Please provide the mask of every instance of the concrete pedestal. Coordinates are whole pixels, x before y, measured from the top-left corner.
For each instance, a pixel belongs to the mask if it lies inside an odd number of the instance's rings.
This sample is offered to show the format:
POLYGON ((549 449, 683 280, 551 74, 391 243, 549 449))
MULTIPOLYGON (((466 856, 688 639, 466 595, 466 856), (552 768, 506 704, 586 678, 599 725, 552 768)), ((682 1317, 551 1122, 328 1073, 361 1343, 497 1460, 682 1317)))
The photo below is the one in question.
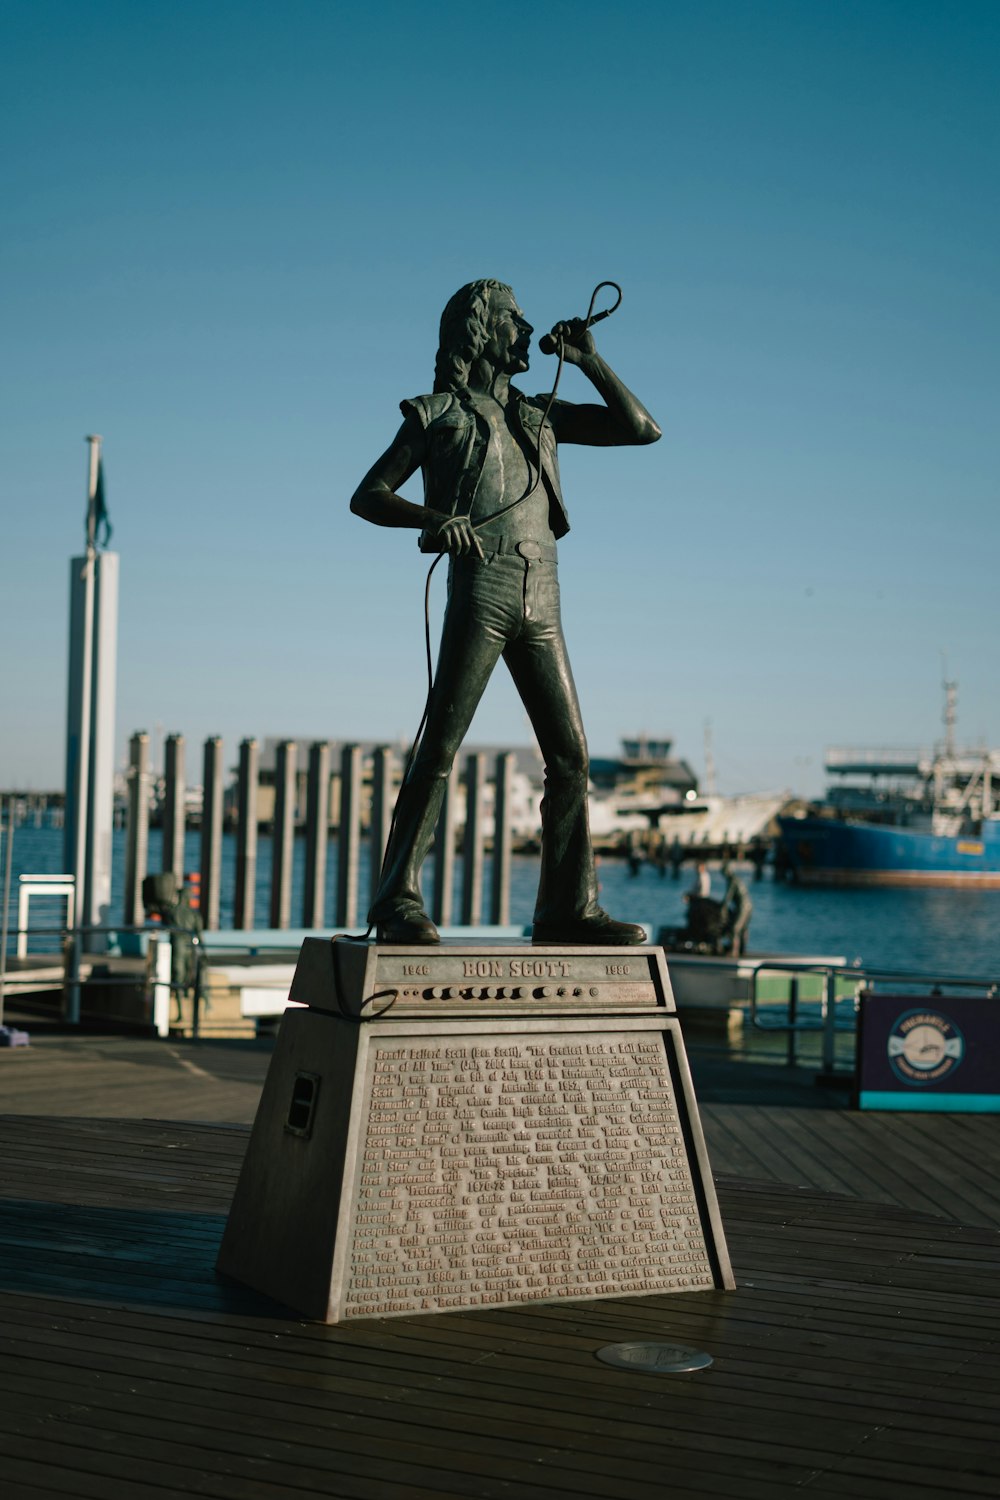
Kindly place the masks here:
POLYGON ((291 999, 306 1008, 286 1011, 223 1240, 218 1269, 315 1319, 333 1323, 406 1314, 733 1286, 712 1180, 662 949, 439 946, 412 949, 307 938, 292 982, 291 999))

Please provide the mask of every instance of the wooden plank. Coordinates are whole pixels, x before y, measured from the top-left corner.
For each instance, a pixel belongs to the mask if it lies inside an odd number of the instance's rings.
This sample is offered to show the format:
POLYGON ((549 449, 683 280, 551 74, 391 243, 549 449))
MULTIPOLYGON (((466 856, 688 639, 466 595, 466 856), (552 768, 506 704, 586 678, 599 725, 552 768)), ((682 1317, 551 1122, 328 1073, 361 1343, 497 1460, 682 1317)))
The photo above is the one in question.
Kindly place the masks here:
POLYGON ((878 1127, 867 1134, 877 1136, 873 1144, 885 1170, 895 1175, 897 1183, 919 1182, 925 1192, 934 1194, 945 1210, 967 1223, 987 1223, 1000 1227, 1000 1203, 996 1190, 998 1158, 998 1134, 995 1128, 978 1136, 979 1152, 971 1151, 963 1138, 961 1149, 948 1143, 967 1136, 962 1117, 940 1116, 947 1123, 933 1135, 929 1134, 927 1121, 921 1114, 890 1116, 858 1116, 864 1120, 878 1119, 878 1127))
POLYGON ((919 1114, 864 1113, 832 1108, 777 1108, 767 1104, 703 1102, 700 1107, 711 1159, 717 1173, 773 1177, 777 1181, 807 1184, 961 1218, 965 1221, 1000 1226, 1000 1203, 994 1188, 1000 1167, 1000 1140, 988 1119, 937 1114, 932 1121, 919 1114))
POLYGON ((37 1497, 68 1496, 72 1500, 182 1500, 182 1491, 159 1485, 153 1477, 146 1480, 119 1479, 110 1490, 104 1476, 85 1473, 74 1467, 58 1468, 51 1463, 31 1456, 23 1457, 11 1450, 5 1450, 1 1461, 5 1500, 33 1500, 37 1497))
MULTIPOLYGON (((154 1349, 149 1334, 144 1331, 141 1337, 140 1357, 147 1360, 161 1357, 154 1349)), ((101 1348, 100 1341, 91 1336, 88 1340, 88 1346, 92 1360, 97 1359, 101 1348)), ((516 1371, 511 1378, 509 1366, 502 1379, 512 1379, 514 1384, 523 1386, 525 1377, 516 1371)), ((729 1354, 729 1368, 735 1368, 735 1360, 739 1351, 720 1349, 720 1355, 729 1354)), ((225 1368, 244 1374, 243 1367, 235 1363, 229 1355, 225 1368)), ((388 1368, 392 1368, 394 1363, 390 1357, 388 1361, 382 1361, 382 1351, 373 1352, 372 1359, 377 1362, 387 1362, 388 1368)), ((364 1351, 357 1347, 347 1352, 349 1357, 364 1357, 364 1351)), ((272 1368, 270 1378, 277 1379, 283 1378, 279 1370, 272 1368)), ((129 1350, 125 1349, 111 1351, 117 1356, 127 1354, 129 1350)), ((245 1372, 250 1376, 254 1373, 252 1365, 248 1365, 245 1372)), ((210 1361, 206 1367, 210 1370, 214 1369, 214 1362, 210 1361)), ((761 1329, 761 1338, 767 1338, 766 1329, 761 1329)), ((39 1343, 43 1342, 45 1335, 43 1334, 35 1341, 39 1343)), ((337 1352, 342 1357, 346 1352, 342 1349, 337 1352)), ((185 1351, 185 1358, 191 1359, 185 1351)), ((439 1370, 445 1367, 438 1365, 439 1370)), ((597 1389, 603 1389, 598 1384, 597 1389)), ((398 1360, 395 1365, 398 1369, 398 1360)), ((184 1349, 188 1347, 185 1342, 184 1349)), ((196 1363, 202 1364, 203 1360, 196 1363)))
POLYGON ((742 1285, 740 1292, 619 1299, 326 1328, 309 1324, 213 1276, 215 1250, 247 1132, 151 1122, 40 1120, 19 1162, 16 1125, 0 1122, 0 1251, 7 1315, 0 1350, 0 1445, 13 1455, 21 1481, 41 1492, 120 1495, 143 1466, 155 1491, 267 1500, 276 1493, 399 1496, 615 1497, 661 1491, 665 1474, 675 1496, 735 1496, 763 1500, 788 1492, 932 1495, 947 1475, 951 1493, 977 1495, 995 1491, 995 1400, 1000 1391, 997 1235, 892 1206, 770 1184, 720 1183, 720 1199, 742 1285), (699 1375, 654 1378, 608 1369, 593 1358, 600 1344, 632 1337, 665 1338, 711 1349, 716 1363, 699 1375))
MULTIPOLYGON (((425 1432, 420 1442, 405 1442, 375 1422, 372 1437, 339 1425, 335 1452, 323 1453, 270 1441, 276 1456, 262 1462, 247 1443, 239 1452, 192 1445, 192 1434, 182 1429, 158 1437, 92 1426, 60 1415, 57 1440, 49 1446, 63 1449, 81 1469, 117 1477, 126 1461, 154 1462, 160 1478, 197 1492, 234 1495, 241 1484, 249 1500, 266 1500, 280 1483, 290 1490, 328 1494, 330 1485, 344 1476, 378 1478, 388 1486, 403 1485, 405 1494, 466 1493, 491 1497, 511 1492, 527 1496, 581 1494, 614 1497, 643 1470, 651 1484, 663 1477, 659 1467, 635 1465, 624 1453, 602 1464, 592 1455, 590 1465, 581 1468, 576 1451, 525 1444, 506 1444, 501 1478, 476 1430, 447 1450, 425 1432), (445 1454, 451 1467, 440 1467, 445 1454), (570 1470, 567 1459, 577 1460, 570 1470)), ((799 1482, 802 1471, 796 1466, 749 1457, 732 1458, 717 1452, 698 1452, 688 1466, 683 1453, 675 1448, 670 1461, 683 1472, 681 1482, 696 1491, 713 1492, 719 1475, 736 1476, 749 1494, 761 1483, 799 1482)), ((16 1452, 25 1428, 15 1409, 0 1410, 0 1430, 5 1446, 16 1452)))
MULTIPOLYGON (((360 1456, 376 1447, 395 1461, 434 1469, 446 1450, 462 1471, 489 1479, 501 1461, 510 1479, 529 1482, 558 1456, 559 1472, 548 1480, 553 1488, 582 1493, 608 1494, 610 1485, 652 1486, 661 1479, 663 1462, 669 1457, 676 1468, 695 1463, 704 1470, 738 1473, 748 1478, 773 1476, 792 1479, 805 1462, 806 1472, 812 1467, 807 1454, 772 1442, 765 1448, 759 1439, 686 1429, 658 1453, 643 1453, 634 1445, 620 1443, 615 1451, 602 1450, 588 1442, 586 1451, 553 1445, 551 1429, 540 1438, 513 1428, 499 1436, 476 1426, 401 1419, 399 1413, 371 1409, 351 1415, 338 1406, 338 1427, 297 1432, 295 1440, 244 1425, 237 1431, 183 1416, 165 1420, 164 1413, 140 1414, 131 1409, 103 1415, 102 1425, 124 1442, 145 1441, 154 1449, 163 1446, 208 1464, 207 1447, 230 1468, 244 1461, 259 1465, 265 1460, 280 1467, 294 1488, 298 1469, 321 1471, 339 1464, 348 1453, 360 1456)), ((60 1422, 60 1431, 70 1432, 81 1403, 72 1397, 48 1399, 49 1418, 60 1422)), ((33 1408, 33 1399, 12 1393, 0 1415, 0 1432, 8 1423, 17 1426, 20 1414, 33 1408)))

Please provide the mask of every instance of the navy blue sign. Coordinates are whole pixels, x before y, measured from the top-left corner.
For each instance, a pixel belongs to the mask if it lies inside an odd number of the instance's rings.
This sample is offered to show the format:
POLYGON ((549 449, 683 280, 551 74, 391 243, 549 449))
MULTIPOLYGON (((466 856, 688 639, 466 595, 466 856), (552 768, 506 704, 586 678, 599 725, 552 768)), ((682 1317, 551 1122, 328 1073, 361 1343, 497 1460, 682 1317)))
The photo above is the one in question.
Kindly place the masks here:
POLYGON ((982 997, 953 998, 866 994, 860 996, 854 1104, 862 1109, 1000 1112, 1000 1000, 982 997))

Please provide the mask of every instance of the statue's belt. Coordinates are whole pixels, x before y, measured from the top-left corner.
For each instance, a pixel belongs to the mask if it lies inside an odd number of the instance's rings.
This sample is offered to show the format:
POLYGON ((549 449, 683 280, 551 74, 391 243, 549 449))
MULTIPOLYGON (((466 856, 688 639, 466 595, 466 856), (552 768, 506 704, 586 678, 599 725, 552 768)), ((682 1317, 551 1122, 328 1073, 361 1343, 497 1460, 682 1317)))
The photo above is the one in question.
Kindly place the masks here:
POLYGON ((517 556, 530 562, 535 561, 555 562, 557 558, 557 547, 555 542, 550 541, 542 542, 531 540, 513 541, 503 537, 496 539, 482 536, 483 560, 488 561, 504 556, 517 556))

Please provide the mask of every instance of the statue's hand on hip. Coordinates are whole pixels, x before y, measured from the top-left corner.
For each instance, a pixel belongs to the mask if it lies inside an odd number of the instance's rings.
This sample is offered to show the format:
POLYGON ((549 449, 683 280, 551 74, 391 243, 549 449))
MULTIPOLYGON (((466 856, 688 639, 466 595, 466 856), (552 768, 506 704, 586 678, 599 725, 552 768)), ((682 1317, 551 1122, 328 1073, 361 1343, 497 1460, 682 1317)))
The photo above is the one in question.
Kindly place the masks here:
POLYGON ((483 558, 483 549, 468 514, 446 517, 442 516, 435 530, 435 538, 441 545, 441 550, 457 557, 473 555, 483 558))

